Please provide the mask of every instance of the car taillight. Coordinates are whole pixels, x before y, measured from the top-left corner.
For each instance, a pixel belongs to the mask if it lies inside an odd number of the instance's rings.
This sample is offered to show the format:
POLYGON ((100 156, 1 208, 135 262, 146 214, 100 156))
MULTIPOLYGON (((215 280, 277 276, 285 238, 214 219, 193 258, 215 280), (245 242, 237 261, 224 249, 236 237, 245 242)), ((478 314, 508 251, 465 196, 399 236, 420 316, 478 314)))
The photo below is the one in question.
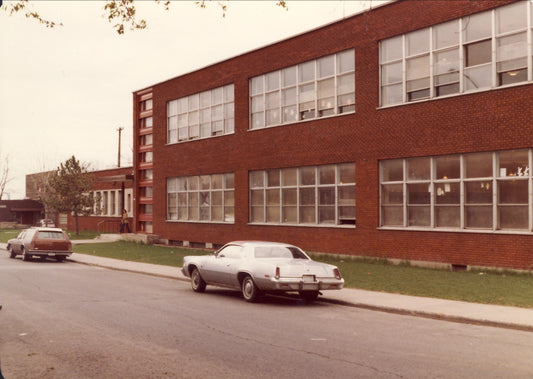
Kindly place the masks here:
POLYGON ((335 268, 334 271, 335 278, 340 280, 342 278, 339 270, 337 269, 339 268, 335 268))
POLYGON ((280 277, 280 268, 278 267, 276 267, 275 276, 276 279, 279 279, 280 277))

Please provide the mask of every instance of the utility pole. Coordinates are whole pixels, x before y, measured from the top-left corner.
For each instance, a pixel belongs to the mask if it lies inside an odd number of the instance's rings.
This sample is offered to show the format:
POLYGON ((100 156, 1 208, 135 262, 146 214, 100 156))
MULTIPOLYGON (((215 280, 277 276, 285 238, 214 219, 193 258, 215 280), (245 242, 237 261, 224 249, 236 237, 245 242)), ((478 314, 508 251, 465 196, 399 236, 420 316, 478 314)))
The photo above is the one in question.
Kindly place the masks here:
POLYGON ((118 168, 122 167, 121 166, 121 133, 124 128, 123 127, 119 127, 117 130, 119 134, 118 143, 118 168))

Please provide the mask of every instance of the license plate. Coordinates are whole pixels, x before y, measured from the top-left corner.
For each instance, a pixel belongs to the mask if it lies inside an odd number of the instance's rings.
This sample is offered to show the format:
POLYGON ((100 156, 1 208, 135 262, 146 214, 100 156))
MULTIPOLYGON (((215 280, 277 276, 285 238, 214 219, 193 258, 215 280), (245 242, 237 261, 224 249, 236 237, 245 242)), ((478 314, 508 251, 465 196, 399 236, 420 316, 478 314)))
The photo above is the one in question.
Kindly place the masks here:
POLYGON ((314 283, 315 281, 315 276, 313 275, 303 275, 302 277, 302 281, 305 283, 314 283))

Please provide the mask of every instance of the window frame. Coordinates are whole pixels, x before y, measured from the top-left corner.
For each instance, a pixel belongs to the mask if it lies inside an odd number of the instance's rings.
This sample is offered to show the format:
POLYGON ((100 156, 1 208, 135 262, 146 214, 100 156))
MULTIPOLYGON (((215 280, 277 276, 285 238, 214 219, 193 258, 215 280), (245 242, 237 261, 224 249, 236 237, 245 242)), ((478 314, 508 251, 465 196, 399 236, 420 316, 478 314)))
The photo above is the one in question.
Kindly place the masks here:
POLYGON ((531 1, 507 4, 499 7, 385 39, 379 42, 379 106, 382 108, 464 94, 497 89, 511 86, 529 84, 533 81, 533 5, 531 1), (408 63, 415 59, 420 59, 428 55, 429 88, 419 89, 417 93, 409 88, 408 63), (523 8, 526 22, 515 26, 505 23, 506 29, 499 31, 499 15, 512 7, 523 8), (456 51, 458 62, 451 62, 450 69, 454 68, 448 76, 449 83, 439 83, 444 74, 439 71, 438 56, 451 51, 456 51), (410 56, 408 50, 408 38, 420 32, 429 33, 429 50, 414 51, 410 56), (490 60, 472 65, 468 64, 468 51, 482 43, 488 44, 487 52, 490 56, 490 60), (469 36, 466 29, 471 18, 483 19, 483 17, 490 19, 490 32, 469 36), (446 43, 438 44, 443 40, 442 35, 437 34, 439 30, 446 30, 446 25, 451 25, 450 31, 455 27, 457 39, 444 39, 446 43), (506 60, 501 58, 502 51, 508 54, 512 57, 506 60), (501 43, 512 38, 518 39, 508 45, 501 43), (512 66, 505 70, 505 63, 512 66), (458 80, 454 79, 458 73, 458 80))
POLYGON ((235 205, 234 200, 235 196, 234 173, 223 173, 221 174, 211 174, 190 176, 172 177, 168 177, 166 181, 166 222, 172 222, 219 223, 231 224, 235 223, 235 205))
POLYGON ((341 227, 355 228, 356 222, 356 202, 355 163, 345 163, 260 170, 249 171, 249 224, 258 225, 298 226, 341 227), (320 183, 320 170, 330 166, 334 173, 334 180, 330 183, 320 183), (342 168, 353 167, 353 182, 342 182, 342 168), (353 191, 353 198, 342 197, 347 193, 344 191, 353 191), (334 193, 333 202, 326 196, 332 189, 334 193), (294 172, 295 179, 288 180, 289 176, 285 175, 290 172, 294 172), (272 181, 273 176, 277 175, 278 180, 272 181), (332 208, 334 213, 331 218, 332 208))
POLYGON ((232 83, 226 85, 210 89, 168 101, 166 109, 167 127, 166 125, 167 137, 167 144, 183 143, 199 139, 203 139, 226 135, 233 134, 235 130, 235 114, 234 109, 235 87, 232 83))
POLYGON ((349 49, 328 55, 253 77, 249 79, 249 131, 306 121, 355 113, 355 49, 349 49), (327 74, 321 75, 321 63, 332 59, 331 68, 327 74), (319 91, 327 82, 331 95, 320 97, 319 91), (351 55, 349 69, 343 68, 342 59, 346 55, 351 55), (277 75, 277 86, 273 87, 269 86, 269 79, 277 75), (353 85, 346 90, 346 83, 342 83, 342 80, 353 80, 353 85), (294 72, 294 80, 286 81, 287 73, 294 72), (286 96, 291 91, 295 91, 294 98, 288 99, 286 96), (277 102, 274 106, 270 101, 273 97, 277 97, 277 102), (330 81, 334 81, 331 87, 330 81))
POLYGON ((380 218, 379 229, 388 229, 481 232, 527 234, 533 234, 533 176, 531 170, 533 162, 533 148, 523 149, 495 151, 483 153, 468 153, 437 156, 380 160, 379 190, 380 218), (422 185, 427 186, 430 199, 429 206, 429 225, 414 224, 410 217, 410 207, 416 208, 420 204, 409 204, 409 185, 422 185), (421 179, 408 178, 408 163, 410 159, 429 159, 430 177, 421 179), (438 177, 438 159, 458 158, 458 169, 450 168, 454 175, 438 177), (502 166, 502 156, 517 153, 528 158, 510 172, 502 166), (486 156, 483 166, 490 162, 491 167, 488 171, 468 169, 468 165, 475 161, 475 155, 481 157, 486 156), (451 213, 458 214, 458 219, 450 219, 454 223, 442 226, 438 214, 445 209, 451 209, 451 213), (390 178, 385 167, 393 162, 401 162, 402 175, 390 178), (511 222, 514 226, 504 226, 511 217, 504 218, 513 207, 520 212, 520 221, 511 222), (391 201, 390 189, 396 188, 395 201, 391 201), (443 198, 448 195, 448 200, 439 202, 439 198, 443 198), (396 218, 391 218, 391 210, 397 212, 392 214, 396 218), (503 188, 510 188, 504 193, 503 188), (477 217, 476 222, 471 216, 477 217), (401 219, 398 222, 389 221, 401 219), (523 200, 527 197, 527 203, 523 200))

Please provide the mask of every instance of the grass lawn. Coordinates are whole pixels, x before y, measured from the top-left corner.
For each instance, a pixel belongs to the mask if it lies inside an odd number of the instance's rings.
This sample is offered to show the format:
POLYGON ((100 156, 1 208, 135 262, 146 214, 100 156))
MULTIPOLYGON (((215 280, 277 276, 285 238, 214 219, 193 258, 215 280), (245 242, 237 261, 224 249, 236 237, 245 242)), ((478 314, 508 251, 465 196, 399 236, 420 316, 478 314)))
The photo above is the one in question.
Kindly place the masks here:
POLYGON ((211 253, 207 250, 179 248, 180 247, 172 247, 153 245, 147 245, 134 242, 119 241, 117 242, 90 244, 74 245, 72 250, 76 253, 86 254, 117 259, 131 261, 180 267, 183 265, 183 257, 187 255, 201 255, 211 253))
POLYGON ((19 234, 21 230, 19 229, 1 229, 0 232, 0 243, 7 243, 8 240, 14 238, 19 234))
POLYGON ((533 308, 533 273, 496 272, 490 270, 484 271, 476 271, 452 272, 447 270, 423 268, 406 265, 395 265, 379 260, 372 261, 364 260, 341 259, 336 257, 321 256, 314 259, 338 266, 346 282, 345 287, 411 295, 490 304, 495 304, 533 308))

